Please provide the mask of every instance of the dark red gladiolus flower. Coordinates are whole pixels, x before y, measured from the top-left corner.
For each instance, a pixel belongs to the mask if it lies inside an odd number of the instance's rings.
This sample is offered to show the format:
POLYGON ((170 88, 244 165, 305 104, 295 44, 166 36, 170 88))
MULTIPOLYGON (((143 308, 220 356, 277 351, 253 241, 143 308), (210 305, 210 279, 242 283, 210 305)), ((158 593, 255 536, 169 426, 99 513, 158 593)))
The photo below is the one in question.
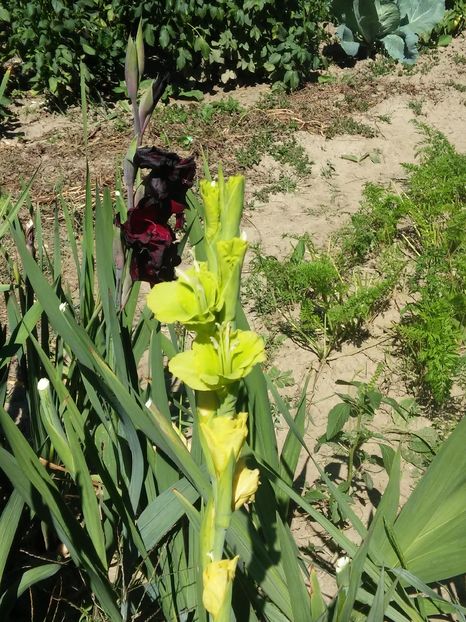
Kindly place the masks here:
POLYGON ((133 280, 147 281, 152 285, 160 281, 173 280, 174 276, 174 269, 180 262, 177 252, 176 237, 171 227, 165 222, 156 222, 157 211, 153 203, 142 200, 137 207, 132 208, 128 213, 128 217, 125 223, 120 225, 126 245, 133 249, 130 270, 131 276, 133 280))
POLYGON ((195 173, 195 164, 194 157, 180 158, 177 154, 164 151, 156 147, 150 148, 138 148, 135 155, 134 164, 140 168, 148 168, 151 172, 144 178, 145 197, 153 199, 161 208, 160 218, 168 218, 172 215, 176 215, 175 229, 180 228, 184 222, 183 212, 186 205, 186 191, 192 187, 195 173))
POLYGON ((117 223, 121 228, 124 240, 127 246, 133 249, 130 271, 133 280, 147 281, 152 285, 162 281, 174 280, 174 269, 181 262, 177 252, 176 236, 169 222, 171 216, 175 216, 174 230, 181 228, 184 222, 184 210, 186 206, 186 193, 193 183, 195 171, 194 157, 182 159, 176 154, 153 148, 138 148, 133 161, 136 168, 148 168, 151 172, 143 179, 144 195, 137 205, 129 210, 126 222, 122 225, 117 219, 117 223))

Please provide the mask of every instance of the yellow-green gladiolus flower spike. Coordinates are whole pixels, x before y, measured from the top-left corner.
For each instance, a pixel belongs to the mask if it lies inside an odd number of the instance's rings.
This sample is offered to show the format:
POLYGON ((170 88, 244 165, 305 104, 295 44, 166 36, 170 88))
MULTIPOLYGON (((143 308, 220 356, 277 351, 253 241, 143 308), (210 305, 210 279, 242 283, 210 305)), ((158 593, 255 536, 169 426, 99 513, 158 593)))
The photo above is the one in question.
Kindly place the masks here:
POLYGON ((254 501, 255 495, 259 485, 259 469, 251 469, 247 468, 244 459, 240 459, 236 465, 233 483, 233 499, 232 506, 234 510, 237 510, 245 504, 254 501))
POLYGON ((200 417, 199 424, 205 451, 208 451, 211 461, 215 470, 216 477, 220 478, 222 474, 228 466, 232 455, 235 463, 238 458, 248 433, 247 424, 248 413, 242 412, 236 415, 212 416, 200 417))
POLYGON ((147 298, 147 304, 159 321, 164 322, 171 322, 178 321, 190 329, 199 331, 214 324, 216 317, 215 315, 220 305, 219 298, 219 290, 217 278, 214 274, 208 271, 205 263, 199 263, 184 272, 178 271, 178 281, 159 283, 153 287, 147 298))
MULTIPOLYGON (((205 608, 212 616, 214 621, 219 620, 221 616, 225 616, 226 613, 225 608, 230 608, 232 584, 235 575, 236 567, 239 556, 229 560, 227 559, 218 561, 214 561, 207 565, 203 573, 203 603, 205 608)), ((229 619, 225 617, 221 619, 229 619)))
POLYGON ((204 206, 205 226, 205 233, 207 241, 210 242, 214 239, 219 231, 220 225, 220 188, 218 183, 214 181, 209 181, 203 178, 200 182, 200 191, 204 206))
POLYGON ((241 271, 247 247, 247 241, 241 238, 236 237, 229 240, 222 240, 217 242, 216 247, 217 253, 218 271, 222 295, 225 303, 223 320, 227 321, 232 321, 235 317, 240 288, 241 271))
POLYGON ((169 364, 169 369, 171 373, 192 388, 201 391, 213 391, 235 382, 248 375, 256 364, 265 360, 264 342, 262 338, 252 331, 232 330, 227 323, 215 336, 198 335, 193 342, 191 350, 179 353, 172 358, 169 364))

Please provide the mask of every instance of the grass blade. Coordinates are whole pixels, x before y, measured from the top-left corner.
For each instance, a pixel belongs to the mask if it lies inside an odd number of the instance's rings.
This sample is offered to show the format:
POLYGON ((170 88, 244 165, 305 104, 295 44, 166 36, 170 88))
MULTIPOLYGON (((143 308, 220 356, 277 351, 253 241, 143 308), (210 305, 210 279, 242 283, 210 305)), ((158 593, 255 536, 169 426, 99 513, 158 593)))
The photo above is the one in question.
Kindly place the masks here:
POLYGON ((137 521, 137 526, 139 530, 146 549, 150 550, 154 548, 184 514, 185 509, 180 499, 180 496, 189 503, 194 504, 200 495, 186 479, 182 479, 171 488, 164 491, 150 504, 142 512, 137 521))
POLYGON ((2 535, 0 542, 0 583, 1 585, 4 570, 16 532, 18 528, 24 505, 24 501, 19 493, 14 489, 0 517, 0 532, 2 535))
POLYGON ((324 599, 322 595, 316 571, 312 567, 310 574, 310 604, 311 620, 316 621, 322 620, 325 616, 327 612, 327 607, 324 599))
MULTIPOLYGON (((296 469, 301 451, 301 445, 293 431, 289 430, 284 443, 280 458, 282 479, 291 485, 294 479, 296 469)), ((306 401, 307 389, 309 382, 309 376, 302 389, 294 421, 296 429, 300 436, 303 437, 305 429, 306 415, 306 401)), ((270 389, 271 382, 270 379, 266 376, 267 383, 270 389)))
POLYGON ((268 597, 288 618, 292 620, 292 610, 284 573, 281 565, 276 562, 265 548, 259 535, 251 523, 249 517, 243 512, 235 512, 232 518, 231 527, 227 533, 227 541, 234 553, 239 555, 242 563, 247 569, 249 576, 257 582, 268 597))
MULTIPOLYGON (((466 510, 464 502, 466 495, 466 453, 464 449, 466 441, 466 418, 463 418, 441 447, 431 464, 403 507, 394 525, 394 532, 407 564, 407 569, 425 583, 440 581, 466 572, 466 542, 464 536, 466 529, 466 510)), ((391 555, 386 562, 397 567, 396 561, 391 555)))
POLYGON ((289 593, 290 600, 293 617, 291 618, 295 622, 299 622, 307 619, 309 615, 310 605, 309 595, 306 588, 298 560, 298 551, 294 540, 288 528, 283 523, 279 515, 277 515, 277 524, 279 540, 281 552, 281 560, 284 570, 289 593))
POLYGON ((384 569, 382 568, 375 596, 367 618, 367 622, 381 622, 384 618, 385 607, 384 600, 384 569))
POLYGON ((47 579, 54 575, 61 569, 61 565, 56 563, 49 563, 28 570, 24 572, 20 579, 10 586, 0 599, 0 617, 4 620, 8 619, 9 613, 19 597, 32 586, 39 582, 47 579))

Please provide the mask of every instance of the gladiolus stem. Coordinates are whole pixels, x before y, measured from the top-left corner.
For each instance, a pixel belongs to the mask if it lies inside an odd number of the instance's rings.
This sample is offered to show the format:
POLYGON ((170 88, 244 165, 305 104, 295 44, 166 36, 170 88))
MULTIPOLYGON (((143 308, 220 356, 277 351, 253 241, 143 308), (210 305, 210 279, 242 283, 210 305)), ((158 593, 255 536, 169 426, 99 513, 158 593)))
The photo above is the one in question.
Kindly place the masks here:
POLYGON ((133 120, 134 133, 137 138, 137 144, 138 148, 141 144, 142 140, 141 123, 140 125, 139 111, 138 106, 137 99, 133 99, 131 103, 132 103, 133 120))

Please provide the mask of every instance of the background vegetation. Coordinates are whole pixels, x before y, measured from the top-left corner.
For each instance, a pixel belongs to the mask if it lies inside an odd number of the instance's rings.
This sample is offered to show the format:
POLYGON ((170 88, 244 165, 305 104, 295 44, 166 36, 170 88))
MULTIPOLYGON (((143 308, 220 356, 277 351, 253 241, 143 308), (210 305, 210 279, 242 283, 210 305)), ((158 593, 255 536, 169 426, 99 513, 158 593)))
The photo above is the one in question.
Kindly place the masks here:
POLYGON ((84 63, 88 81, 93 89, 103 94, 119 83, 128 35, 142 17, 145 41, 148 47, 147 54, 153 65, 152 71, 176 70, 175 80, 226 81, 231 78, 280 81, 293 88, 322 64, 318 48, 325 37, 323 23, 328 17, 328 0, 290 0, 278 6, 273 0, 254 0, 226 3, 171 0, 130 3, 119 0, 79 0, 75 2, 56 0, 34 2, 5 0, 0 11, 0 63, 16 56, 20 59, 18 71, 31 86, 61 97, 75 97, 79 83, 79 61, 84 63))

